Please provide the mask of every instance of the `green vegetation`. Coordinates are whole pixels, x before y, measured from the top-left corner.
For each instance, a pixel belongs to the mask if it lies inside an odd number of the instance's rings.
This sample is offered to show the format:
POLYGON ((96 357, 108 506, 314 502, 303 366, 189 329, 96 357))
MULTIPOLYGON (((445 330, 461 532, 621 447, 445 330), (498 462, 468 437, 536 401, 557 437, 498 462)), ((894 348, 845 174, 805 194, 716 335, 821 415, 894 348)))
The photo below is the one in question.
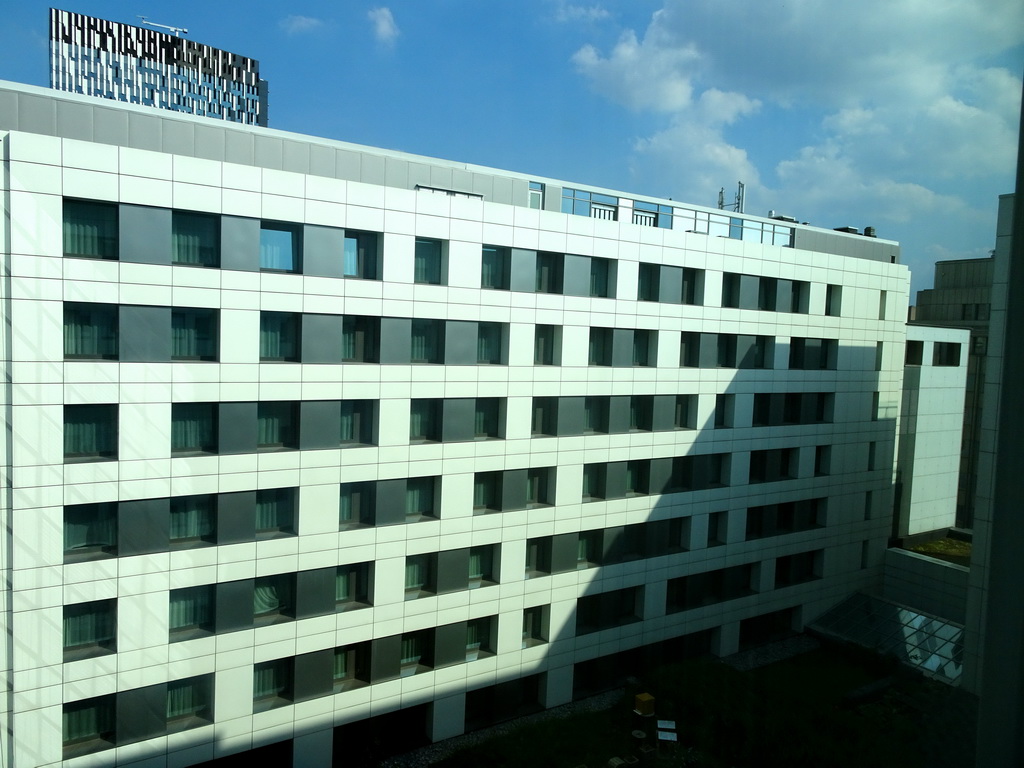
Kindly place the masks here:
POLYGON ((950 538, 942 538, 911 547, 911 551, 923 554, 953 563, 969 567, 970 563, 972 543, 950 538))
POLYGON ((636 726, 631 708, 634 693, 645 691, 656 696, 657 717, 676 720, 680 744, 671 752, 661 750, 656 765, 713 768, 827 767, 832 768, 932 768, 968 764, 973 736, 973 709, 960 692, 902 670, 896 662, 853 649, 817 651, 744 674, 709 658, 660 667, 635 689, 630 689, 610 711, 577 714, 523 727, 458 753, 438 764, 444 768, 486 765, 494 768, 528 766, 546 768, 603 767, 610 758, 638 754, 629 732, 636 726), (846 696, 882 679, 892 683, 874 687, 854 705, 846 696))

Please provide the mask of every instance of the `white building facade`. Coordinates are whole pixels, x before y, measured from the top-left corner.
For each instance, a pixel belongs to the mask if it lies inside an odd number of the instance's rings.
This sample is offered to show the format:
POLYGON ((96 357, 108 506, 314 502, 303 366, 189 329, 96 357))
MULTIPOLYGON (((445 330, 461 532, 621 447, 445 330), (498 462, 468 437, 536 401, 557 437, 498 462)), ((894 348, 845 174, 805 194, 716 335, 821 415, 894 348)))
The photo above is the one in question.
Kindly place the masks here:
POLYGON ((290 739, 295 765, 330 765, 335 729, 399 710, 421 711, 424 732, 439 740, 485 720, 499 684, 527 703, 551 707, 581 694, 597 663, 642 648, 695 648, 725 655, 780 630, 797 629, 854 590, 877 586, 892 518, 893 465, 870 457, 893 456, 903 371, 909 277, 893 242, 248 126, 232 126, 0 82, 7 375, 4 517, 8 680, 6 756, 12 766, 165 764, 183 766, 290 739))

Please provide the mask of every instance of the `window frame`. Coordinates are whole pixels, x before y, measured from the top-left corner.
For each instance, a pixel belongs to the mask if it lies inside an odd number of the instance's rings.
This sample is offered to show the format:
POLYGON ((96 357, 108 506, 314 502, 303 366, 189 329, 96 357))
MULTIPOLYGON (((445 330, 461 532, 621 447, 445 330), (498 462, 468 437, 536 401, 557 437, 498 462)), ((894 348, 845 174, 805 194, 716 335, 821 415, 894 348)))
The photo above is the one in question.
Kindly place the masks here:
POLYGON ((65 360, 119 360, 119 304, 75 302, 63 302, 63 334, 64 352, 63 356, 65 360), (81 322, 79 327, 83 330, 87 329, 97 338, 89 339, 75 338, 73 321, 76 315, 88 322, 81 322), (92 348, 87 351, 69 351, 69 346, 85 350, 86 346, 92 348))
MULTIPOLYGON (((62 253, 65 258, 80 258, 114 261, 119 260, 119 204, 100 201, 69 198, 64 198, 62 209, 62 253), (95 227, 97 231, 90 236, 95 239, 94 248, 88 251, 84 250, 78 251, 68 249, 70 241, 74 239, 69 229, 74 225, 95 227), (80 215, 77 219, 72 215, 76 210, 80 214, 90 210, 94 212, 94 216, 80 215)), ((79 239, 85 239, 79 234, 79 239)))
POLYGON ((220 315, 219 309, 192 307, 173 307, 171 324, 172 342, 171 361, 217 362, 219 358, 220 315), (198 354, 175 354, 178 333, 192 332, 195 336, 194 346, 198 354), (192 317, 191 328, 180 328, 182 321, 192 317), (201 324, 207 325, 205 329, 200 327, 201 324))
POLYGON ((62 645, 64 662, 74 661, 117 653, 118 626, 117 609, 117 598, 105 599, 64 605, 62 619, 62 645), (102 625, 93 628, 94 637, 75 641, 69 637, 69 630, 74 630, 73 623, 76 619, 85 624, 85 619, 90 616, 93 624, 103 621, 108 625, 105 631, 102 625))
POLYGON ((63 534, 63 558, 64 564, 116 557, 118 549, 118 502, 99 502, 64 506, 62 526, 63 534), (69 527, 84 526, 88 532, 96 529, 104 532, 107 541, 89 541, 95 534, 86 532, 86 543, 69 548, 69 527), (69 519, 69 515, 73 516, 79 514, 84 517, 91 512, 97 517, 93 520, 75 521, 69 519))
POLYGON ((185 402, 171 404, 171 457, 184 457, 214 455, 218 454, 218 403, 185 402), (187 443, 181 441, 186 431, 186 420, 200 422, 194 439, 187 443))
POLYGON ((171 265, 204 268, 220 268, 220 242, 221 216, 196 211, 172 210, 171 265), (179 239, 190 235, 197 238, 200 242, 189 247, 198 250, 198 260, 179 259, 179 252, 185 249, 179 246, 179 239), (207 231, 196 231, 190 232, 180 231, 188 220, 196 224, 202 223, 202 228, 207 228, 207 231), (212 240, 207 239, 212 231, 212 240))
MULTIPOLYGON (((178 642, 211 635, 215 632, 216 620, 216 584, 208 584, 178 589, 170 590, 168 596, 168 620, 169 642, 178 642), (175 597, 181 598, 192 597, 199 597, 207 602, 206 608, 208 615, 197 620, 186 623, 174 624, 175 597)), ((194 614, 200 614, 203 606, 195 607, 195 602, 191 609, 194 614)))
POLYGON ((119 451, 119 404, 93 403, 95 404, 65 404, 63 413, 64 445, 64 464, 107 461, 117 461, 119 451), (83 429, 91 423, 97 448, 90 451, 69 451, 69 424, 74 423, 72 417, 78 417, 78 423, 83 429), (104 429, 112 433, 107 435, 101 434, 104 429))
POLYGON ((423 285, 447 285, 445 250, 445 241, 435 238, 415 237, 414 245, 413 283, 423 285))
POLYGON ((301 361, 302 347, 301 338, 302 320, 301 313, 260 311, 259 353, 260 363, 292 363, 301 361), (268 354, 271 339, 276 337, 276 354, 268 354))
POLYGON ((302 226, 297 224, 274 221, 260 221, 260 228, 259 268, 261 272, 267 272, 285 274, 302 274, 302 226), (290 237, 291 256, 273 256, 270 252, 271 245, 275 248, 282 247, 283 244, 274 243, 264 239, 264 232, 287 233, 290 237), (289 266, 275 266, 274 261, 277 257, 285 260, 280 262, 289 266))

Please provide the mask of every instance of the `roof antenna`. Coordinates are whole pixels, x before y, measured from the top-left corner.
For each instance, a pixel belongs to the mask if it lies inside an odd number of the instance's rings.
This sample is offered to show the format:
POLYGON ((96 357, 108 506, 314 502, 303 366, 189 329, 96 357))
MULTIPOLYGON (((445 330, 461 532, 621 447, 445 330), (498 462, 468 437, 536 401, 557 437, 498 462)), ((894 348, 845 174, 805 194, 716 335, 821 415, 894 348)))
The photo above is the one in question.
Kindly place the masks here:
POLYGON ((151 27, 166 29, 171 32, 178 38, 179 33, 188 34, 188 29, 155 23, 148 21, 146 17, 138 14, 138 18, 141 19, 143 25, 151 27))

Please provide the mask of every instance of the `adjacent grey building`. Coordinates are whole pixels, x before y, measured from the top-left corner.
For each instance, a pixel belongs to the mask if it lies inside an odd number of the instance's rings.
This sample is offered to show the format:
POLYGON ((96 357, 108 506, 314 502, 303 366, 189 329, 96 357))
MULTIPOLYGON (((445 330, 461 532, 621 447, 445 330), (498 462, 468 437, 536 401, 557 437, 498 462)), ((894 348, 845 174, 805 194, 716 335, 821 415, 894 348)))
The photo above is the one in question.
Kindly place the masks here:
POLYGON ((965 328, 971 330, 967 358, 967 378, 965 400, 963 406, 963 436, 960 461, 956 524, 965 528, 973 527, 975 497, 977 492, 981 421, 984 393, 993 279, 994 257, 944 261, 936 262, 934 288, 918 291, 913 323, 965 328))

